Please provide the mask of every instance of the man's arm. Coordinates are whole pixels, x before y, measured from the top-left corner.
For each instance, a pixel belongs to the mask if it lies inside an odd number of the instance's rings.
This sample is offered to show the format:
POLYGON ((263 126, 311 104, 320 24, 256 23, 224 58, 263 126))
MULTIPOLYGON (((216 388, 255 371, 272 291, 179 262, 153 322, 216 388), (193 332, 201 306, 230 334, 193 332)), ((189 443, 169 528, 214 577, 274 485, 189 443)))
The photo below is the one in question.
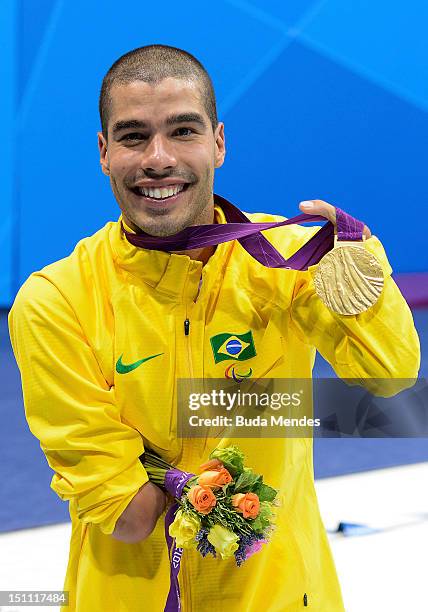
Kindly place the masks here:
POLYGON ((140 489, 119 518, 112 536, 118 540, 127 543, 135 543, 143 540, 149 536, 155 527, 158 519, 165 509, 167 501, 167 496, 160 488, 151 482, 147 482, 140 489))
MULTIPOLYGON (((413 384, 412 380, 417 377, 420 365, 420 345, 410 309, 391 276, 392 270, 380 241, 365 228, 368 237, 363 246, 377 257, 382 267, 385 279, 383 291, 376 304, 363 313, 352 316, 344 316, 334 313, 326 307, 316 294, 313 281, 317 266, 311 266, 306 273, 300 273, 295 288, 290 313, 292 325, 302 341, 316 347, 321 354, 332 366, 339 377, 346 379, 356 379, 374 394, 386 396, 393 395, 398 391, 413 384), (396 383, 390 379, 397 379, 396 383)), ((322 214, 334 222, 331 211, 332 206, 319 200, 314 200, 314 209, 308 210, 301 204, 301 209, 312 214, 322 214)))
MULTIPOLYGON (((154 495, 151 487, 132 504, 137 493, 148 481, 147 473, 139 459, 144 451, 143 436, 123 420, 115 396, 115 388, 105 380, 89 340, 85 336, 77 314, 53 282, 42 273, 36 273, 29 278, 19 292, 9 315, 9 325, 12 344, 21 373, 25 410, 30 430, 39 440, 48 462, 54 472, 51 487, 61 499, 72 501, 77 516, 82 522, 97 525, 104 534, 111 535, 120 517, 124 515, 126 520, 121 521, 129 530, 131 522, 127 518, 138 504, 148 523, 138 523, 138 535, 150 532, 154 518, 162 506, 159 494, 154 495), (144 506, 146 501, 154 507, 144 506)), ((83 317, 93 316, 93 309, 88 305, 88 311, 79 313, 83 317)))

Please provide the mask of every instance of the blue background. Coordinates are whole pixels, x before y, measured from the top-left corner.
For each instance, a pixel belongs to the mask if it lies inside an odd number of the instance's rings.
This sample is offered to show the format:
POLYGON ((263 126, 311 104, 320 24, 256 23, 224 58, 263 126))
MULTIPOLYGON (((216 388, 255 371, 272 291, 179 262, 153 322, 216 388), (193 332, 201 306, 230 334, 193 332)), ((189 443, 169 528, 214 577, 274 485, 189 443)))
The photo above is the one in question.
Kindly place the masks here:
POLYGON ((300 200, 315 198, 326 200, 363 219, 383 242, 395 272, 427 272, 428 262, 424 224, 418 220, 426 209, 428 77, 428 2, 416 0, 410 3, 330 0, 261 1, 218 0, 204 5, 195 1, 153 3, 109 0, 99 3, 76 0, 5 0, 0 6, 0 36, 5 42, 0 59, 2 135, 2 161, 0 165, 0 306, 9 306, 19 286, 31 272, 68 254, 80 238, 91 234, 108 221, 117 218, 119 210, 106 179, 100 172, 96 139, 99 124, 97 102, 102 77, 114 61, 126 51, 145 44, 160 43, 181 47, 198 56, 212 76, 217 93, 219 118, 225 122, 227 152, 226 163, 216 174, 216 190, 248 212, 259 210, 295 216, 300 200))
MULTIPOLYGON (((298 213, 298 204, 302 199, 322 198, 363 219, 384 244, 395 272, 428 272, 425 225, 428 127, 428 3, 424 0, 410 2, 322 0, 217 0, 211 3, 163 0, 162 4, 126 0, 95 2, 74 0, 5 0, 0 3, 0 65, 2 134, 0 144, 0 306, 9 307, 20 284, 33 271, 68 254, 77 242, 120 214, 106 178, 100 172, 96 136, 99 126, 97 104, 102 78, 112 63, 127 50, 147 44, 162 43, 184 48, 203 62, 216 85, 219 119, 225 122, 227 160, 216 176, 216 190, 247 211, 266 211, 292 216, 298 213)), ((9 424, 0 431, 1 531, 67 520, 67 507, 48 489, 52 474, 36 441, 27 428, 22 402, 18 370, 12 356, 4 312, 0 314, 0 354, 3 422, 9 424)), ((428 460, 426 439, 323 439, 315 441, 315 462, 317 478, 428 460)), ((427 344, 428 310, 413 313, 423 346, 427 344)), ((318 355, 314 375, 332 376, 331 370, 318 355)), ((428 375, 428 360, 423 351, 421 375, 428 375)))

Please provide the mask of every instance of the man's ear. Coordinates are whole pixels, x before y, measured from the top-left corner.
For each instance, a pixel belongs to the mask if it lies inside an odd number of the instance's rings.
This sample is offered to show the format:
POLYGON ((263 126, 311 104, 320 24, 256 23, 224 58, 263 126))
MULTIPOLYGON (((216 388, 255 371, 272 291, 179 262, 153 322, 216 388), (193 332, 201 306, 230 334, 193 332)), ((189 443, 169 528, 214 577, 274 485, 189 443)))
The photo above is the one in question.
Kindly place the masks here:
POLYGON ((215 168, 219 168, 223 165, 226 152, 225 144, 224 127, 224 123, 219 122, 216 129, 214 134, 215 142, 215 168))
POLYGON ((98 146, 100 154, 100 162, 103 173, 108 176, 110 175, 110 171, 109 167, 107 149, 107 142, 102 132, 97 132, 98 140, 98 146))

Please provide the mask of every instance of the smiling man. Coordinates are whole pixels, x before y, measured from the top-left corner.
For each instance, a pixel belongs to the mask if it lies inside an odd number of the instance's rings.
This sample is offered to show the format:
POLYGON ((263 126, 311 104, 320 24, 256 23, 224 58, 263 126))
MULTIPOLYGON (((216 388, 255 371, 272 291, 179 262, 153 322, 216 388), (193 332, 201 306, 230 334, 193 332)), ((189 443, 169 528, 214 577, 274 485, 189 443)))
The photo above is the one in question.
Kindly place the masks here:
POLYGON ((110 176, 113 191, 121 207, 124 220, 135 230, 143 228, 152 235, 163 236, 175 233, 190 225, 212 223, 214 218, 212 194, 214 169, 224 162, 224 130, 221 122, 214 132, 206 114, 201 107, 200 87, 197 82, 166 78, 157 84, 134 82, 111 86, 110 92, 111 100, 108 112, 109 121, 105 133, 99 134, 101 161, 104 172, 110 176), (146 160, 145 167, 141 167, 141 155, 143 147, 146 160), (171 108, 179 111, 170 114, 171 108))
MULTIPOLYGON (((122 210, 124 222, 134 231, 141 229, 154 236, 168 236, 192 225, 211 224, 214 220, 213 181, 215 168, 222 166, 225 156, 224 123, 218 122, 214 93, 211 80, 200 63, 186 55, 151 47, 152 57, 158 56, 155 62, 148 61, 149 48, 139 53, 132 52, 119 59, 112 67, 104 79, 100 99, 100 113, 103 131, 99 135, 99 146, 103 172, 109 176, 113 192, 122 210), (144 150, 144 164, 141 164, 141 155, 144 150), (142 61, 145 52, 147 60, 142 61)), ((206 261, 214 248, 200 251, 186 253, 193 258, 206 261)))
MULTIPOLYGON (((184 551, 180 576, 183 611, 246 611, 292 612, 306 607, 323 612, 342 612, 344 607, 328 542, 320 517, 313 479, 311 438, 230 439, 184 438, 177 437, 177 380, 197 378, 227 378, 232 368, 235 376, 261 378, 310 378, 317 348, 342 378, 415 378, 419 367, 419 346, 410 311, 390 275, 392 271, 380 242, 365 226, 365 249, 378 258, 385 278, 381 296, 374 305, 362 314, 343 316, 328 309, 315 292, 313 277, 316 265, 304 271, 263 267, 235 240, 176 251, 135 246, 135 239, 147 234, 161 241, 192 226, 226 224, 226 201, 213 193, 214 172, 225 159, 224 123, 218 122, 211 80, 202 65, 189 53, 157 44, 137 49, 121 57, 104 77, 100 99, 101 131, 98 135, 100 162, 122 212, 120 218, 79 242, 71 255, 31 275, 19 292, 9 317, 12 344, 21 372, 27 420, 54 473, 51 486, 61 499, 69 501, 72 531, 65 587, 70 593, 69 612, 137 612, 142 609, 162 612, 169 588, 169 561, 162 527, 167 497, 149 478, 139 458, 148 447, 181 469, 195 472, 214 447, 236 443, 245 454, 247 463, 279 492, 280 505, 271 542, 238 569, 233 560, 204 558, 195 550, 184 551)), ((286 259, 306 243, 319 229, 292 225, 269 230, 269 239, 286 259)), ((302 210, 336 221, 336 207, 318 199, 300 205, 302 210)), ((283 218, 263 212, 247 215, 252 222, 278 221, 283 218)))

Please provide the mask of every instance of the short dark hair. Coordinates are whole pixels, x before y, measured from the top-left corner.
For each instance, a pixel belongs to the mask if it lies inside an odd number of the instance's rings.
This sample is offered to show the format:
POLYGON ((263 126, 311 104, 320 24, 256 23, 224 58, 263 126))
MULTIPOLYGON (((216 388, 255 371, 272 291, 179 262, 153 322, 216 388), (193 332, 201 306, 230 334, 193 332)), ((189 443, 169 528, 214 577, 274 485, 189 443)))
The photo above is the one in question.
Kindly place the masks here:
POLYGON ((111 94, 111 87, 116 84, 126 84, 135 81, 142 81, 152 84, 157 84, 164 79, 169 77, 196 81, 200 86, 202 101, 214 132, 218 124, 215 95, 213 85, 210 77, 203 65, 191 54, 181 49, 166 45, 154 44, 135 49, 123 55, 113 64, 104 77, 101 88, 99 100, 99 111, 103 135, 107 139, 107 134, 109 114, 112 101, 111 94))

